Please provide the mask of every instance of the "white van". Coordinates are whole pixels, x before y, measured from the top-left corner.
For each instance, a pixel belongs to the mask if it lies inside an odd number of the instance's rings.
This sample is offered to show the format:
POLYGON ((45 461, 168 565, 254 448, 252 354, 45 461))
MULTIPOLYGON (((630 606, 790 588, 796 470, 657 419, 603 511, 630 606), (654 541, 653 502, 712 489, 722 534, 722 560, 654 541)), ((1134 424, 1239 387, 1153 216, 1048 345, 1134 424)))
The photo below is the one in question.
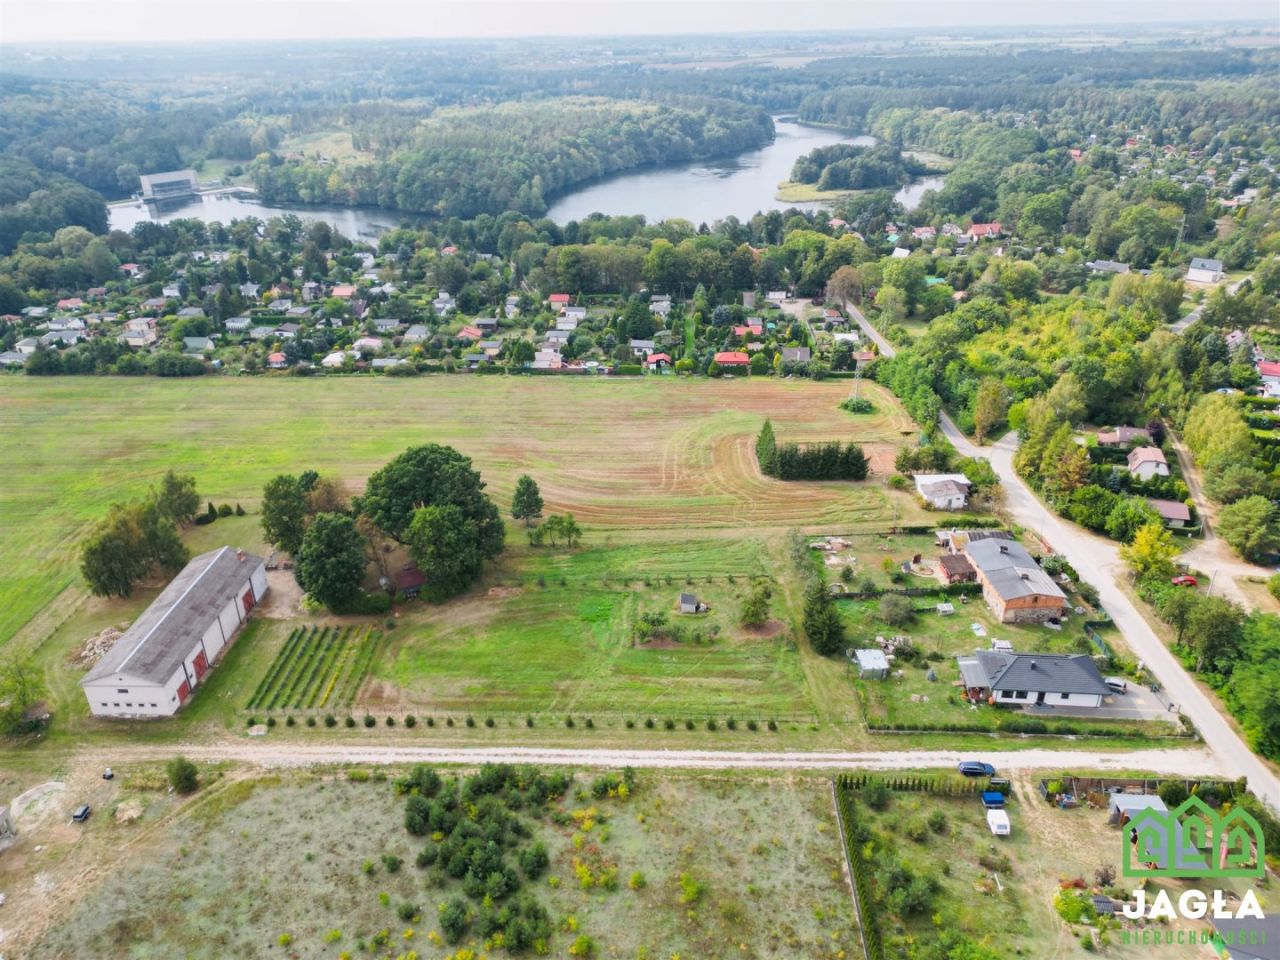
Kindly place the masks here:
POLYGON ((1122 678, 1114 677, 1108 677, 1104 679, 1105 684, 1113 691, 1120 694, 1127 694, 1127 681, 1122 678))

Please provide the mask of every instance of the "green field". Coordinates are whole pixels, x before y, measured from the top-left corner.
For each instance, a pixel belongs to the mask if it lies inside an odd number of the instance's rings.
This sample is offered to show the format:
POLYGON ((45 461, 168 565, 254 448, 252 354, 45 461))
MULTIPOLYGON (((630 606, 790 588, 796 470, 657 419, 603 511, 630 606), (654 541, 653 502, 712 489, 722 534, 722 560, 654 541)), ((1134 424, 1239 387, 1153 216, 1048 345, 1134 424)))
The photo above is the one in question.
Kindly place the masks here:
MULTIPOLYGON (((661 539, 674 529, 719 535, 736 528, 784 528, 795 525, 877 527, 892 521, 895 498, 899 516, 919 515, 909 498, 891 493, 881 484, 783 484, 760 476, 750 443, 764 417, 772 416, 782 435, 799 440, 837 437, 862 440, 882 470, 890 468, 894 446, 915 436, 914 426, 888 394, 869 384, 881 414, 856 420, 836 409, 848 388, 838 383, 648 378, 633 381, 444 377, 408 381, 378 378, 228 378, 183 380, 0 377, 0 646, 6 643, 67 587, 78 586, 76 543, 111 502, 139 496, 169 468, 195 475, 203 498, 254 505, 267 478, 310 468, 339 475, 357 490, 371 472, 411 444, 447 442, 473 458, 500 505, 507 505, 517 475, 528 471, 539 481, 550 511, 571 510, 588 530, 605 530, 632 541, 661 539)), ((48 630, 34 623, 21 639, 29 649, 42 641, 48 630)))

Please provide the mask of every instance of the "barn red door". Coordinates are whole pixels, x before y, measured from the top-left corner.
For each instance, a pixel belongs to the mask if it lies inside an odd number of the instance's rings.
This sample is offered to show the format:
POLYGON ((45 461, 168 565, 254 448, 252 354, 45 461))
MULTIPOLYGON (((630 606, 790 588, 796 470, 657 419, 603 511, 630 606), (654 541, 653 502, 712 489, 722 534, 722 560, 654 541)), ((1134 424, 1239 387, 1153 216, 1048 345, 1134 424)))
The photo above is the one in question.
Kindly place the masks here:
POLYGON ((209 667, 205 653, 202 650, 196 657, 193 664, 197 680, 202 679, 205 673, 208 671, 209 667))
POLYGON ((188 682, 185 679, 180 685, 178 692, 178 699, 180 704, 184 703, 190 694, 190 687, 188 682))
POLYGON ((252 588, 246 590, 242 598, 243 609, 246 615, 251 611, 255 603, 252 588))

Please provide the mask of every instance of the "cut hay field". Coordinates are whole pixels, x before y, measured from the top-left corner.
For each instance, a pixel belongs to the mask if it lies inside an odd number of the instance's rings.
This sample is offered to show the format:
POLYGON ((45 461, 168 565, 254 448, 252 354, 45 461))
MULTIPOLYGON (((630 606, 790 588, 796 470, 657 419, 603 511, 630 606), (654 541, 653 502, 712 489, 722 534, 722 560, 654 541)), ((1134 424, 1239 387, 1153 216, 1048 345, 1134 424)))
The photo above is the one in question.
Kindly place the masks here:
POLYGON ((879 412, 856 418, 837 409, 849 385, 768 379, 700 380, 649 378, 622 381, 444 376, 417 379, 264 377, 181 380, 102 378, 0 377, 0 646, 18 634, 22 647, 35 646, 60 619, 49 613, 31 622, 68 587, 79 589, 76 543, 111 502, 139 496, 169 468, 195 474, 202 499, 255 506, 263 485, 273 474, 311 469, 339 475, 358 491, 369 474, 406 447, 427 442, 449 443, 473 459, 505 513, 517 476, 529 472, 539 481, 549 512, 572 511, 582 525, 619 543, 697 537, 716 538, 793 527, 855 531, 926 519, 910 497, 889 491, 882 482, 897 446, 915 438, 915 427, 890 394, 873 384, 862 384, 879 412), (880 475, 865 483, 786 484, 760 475, 752 451, 753 436, 767 416, 786 440, 847 439, 863 443, 880 475))

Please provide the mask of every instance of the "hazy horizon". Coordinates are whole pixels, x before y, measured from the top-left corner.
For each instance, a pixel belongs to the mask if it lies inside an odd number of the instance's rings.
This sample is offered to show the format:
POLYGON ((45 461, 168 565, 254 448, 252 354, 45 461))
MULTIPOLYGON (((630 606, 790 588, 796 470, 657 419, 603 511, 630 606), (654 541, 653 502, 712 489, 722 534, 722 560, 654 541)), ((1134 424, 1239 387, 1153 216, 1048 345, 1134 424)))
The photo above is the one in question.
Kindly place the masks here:
POLYGON ((380 0, 272 0, 214 3, 209 0, 6 0, 0 7, 0 42, 9 45, 253 40, 506 39, 524 37, 607 37, 727 34, 879 31, 913 29, 925 34, 971 29, 1070 27, 1081 29, 1149 22, 1155 27, 1175 23, 1270 23, 1280 26, 1274 0, 1221 0, 1207 16, 1203 5, 1189 0, 1133 0, 1127 3, 1083 0, 1069 7, 1040 0, 990 0, 977 9, 957 11, 953 3, 919 0, 907 10, 825 0, 802 0, 781 9, 772 2, 720 0, 639 3, 634 0, 485 0, 481 2, 380 0))

